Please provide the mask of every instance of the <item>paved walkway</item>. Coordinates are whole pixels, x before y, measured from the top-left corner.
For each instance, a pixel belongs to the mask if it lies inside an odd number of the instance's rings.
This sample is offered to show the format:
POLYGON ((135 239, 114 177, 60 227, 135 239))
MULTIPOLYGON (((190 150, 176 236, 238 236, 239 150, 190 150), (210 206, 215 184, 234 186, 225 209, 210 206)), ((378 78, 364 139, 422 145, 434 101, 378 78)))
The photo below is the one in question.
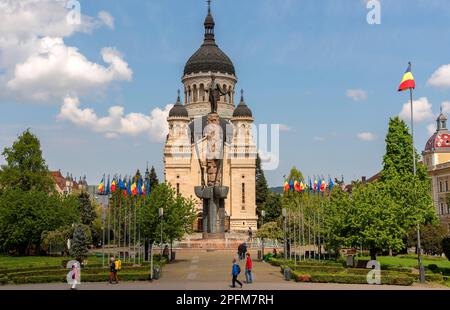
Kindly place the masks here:
MULTIPOLYGON (((152 282, 144 282, 122 283, 118 285, 109 285, 105 283, 82 283, 79 287, 80 290, 234 290, 239 291, 239 288, 235 289, 229 287, 231 280, 231 272, 232 260, 234 256, 234 252, 224 251, 204 252, 198 251, 184 251, 176 253, 177 258, 176 262, 166 266, 163 270, 163 276, 160 280, 152 282)), ((422 285, 415 285, 410 287, 396 286, 347 285, 339 284, 299 283, 284 280, 279 268, 262 262, 254 262, 254 284, 248 285, 244 284, 244 290, 406 290, 429 289, 446 289, 438 286, 422 285)), ((56 283, 52 284, 15 285, 0 286, 0 290, 22 289, 27 290, 67 290, 69 285, 56 283)), ((245 279, 243 271, 239 278, 242 282, 245 279)), ((240 269, 244 270, 244 264, 242 261, 240 269)))

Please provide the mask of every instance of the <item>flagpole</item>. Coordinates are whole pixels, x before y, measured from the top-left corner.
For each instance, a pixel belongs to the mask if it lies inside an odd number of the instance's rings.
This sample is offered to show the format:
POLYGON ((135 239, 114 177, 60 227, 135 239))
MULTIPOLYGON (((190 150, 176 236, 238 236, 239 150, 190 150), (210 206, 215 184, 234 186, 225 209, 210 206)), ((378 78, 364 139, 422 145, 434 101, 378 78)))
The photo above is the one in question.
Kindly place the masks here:
MULTIPOLYGON (((108 242, 108 250, 111 250, 110 249, 110 221, 111 223, 110 218, 110 198, 108 195, 108 204, 107 209, 108 221, 107 219, 108 223, 108 230, 107 228, 108 236, 107 238, 108 242)), ((108 252, 108 263, 109 261, 109 257, 110 255, 109 251, 108 252)))
MULTIPOLYGON (((297 251, 296 234, 296 220, 295 222, 296 216, 296 209, 294 205, 293 220, 293 231, 294 243, 293 241, 294 247, 294 262, 296 266, 297 264, 297 251)), ((295 203, 296 194, 294 188, 294 201, 295 203)))
MULTIPOLYGON (((420 229, 420 223, 417 223, 417 250, 418 254, 419 274, 419 279, 421 283, 425 283, 425 273, 422 259, 422 255, 420 229)), ((411 127, 412 145, 413 167, 413 172, 415 177, 417 174, 416 159, 415 155, 414 138, 414 120, 413 115, 414 117, 413 110, 413 90, 414 89, 410 88, 410 93, 411 115, 411 127)))
POLYGON ((118 197, 119 197, 119 207, 117 211, 118 211, 118 249, 118 257, 120 261, 121 256, 120 252, 121 238, 121 221, 122 203, 122 197, 121 192, 118 197))
POLYGON ((137 202, 137 196, 135 200, 134 217, 134 254, 133 261, 135 265, 136 263, 136 248, 137 250, 136 243, 136 237, 137 235, 136 230, 137 226, 136 222, 137 218, 136 214, 137 202))

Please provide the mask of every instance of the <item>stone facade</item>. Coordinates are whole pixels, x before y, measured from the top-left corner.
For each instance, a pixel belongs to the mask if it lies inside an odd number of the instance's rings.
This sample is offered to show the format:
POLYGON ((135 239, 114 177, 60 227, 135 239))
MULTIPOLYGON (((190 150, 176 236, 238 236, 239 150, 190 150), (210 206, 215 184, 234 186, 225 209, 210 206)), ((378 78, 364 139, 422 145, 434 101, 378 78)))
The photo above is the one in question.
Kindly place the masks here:
POLYGON ((215 122, 222 131, 223 141, 223 162, 222 167, 215 167, 221 171, 214 171, 221 176, 221 186, 229 187, 229 192, 225 202, 226 230, 232 232, 246 232, 250 226, 254 232, 257 228, 256 201, 255 185, 256 179, 256 148, 252 134, 253 118, 247 115, 243 116, 235 115, 235 86, 237 81, 231 61, 216 45, 214 35, 214 21, 209 9, 205 25, 205 40, 202 46, 191 58, 186 65, 182 81, 184 88, 183 108, 179 101, 168 119, 169 132, 164 150, 164 173, 165 181, 171 185, 178 193, 186 197, 190 197, 197 201, 199 219, 194 228, 201 232, 202 203, 195 195, 194 187, 207 185, 208 172, 212 175, 213 171, 207 171, 208 161, 207 154, 209 130, 206 123, 211 111, 211 106, 207 91, 214 75, 215 81, 220 87, 224 94, 218 101, 218 107, 215 122), (193 68, 201 68, 205 71, 196 72, 193 68), (221 71, 214 68, 227 68, 221 71), (204 177, 202 181, 202 170, 204 177))
POLYGON ((446 117, 441 113, 437 120, 437 130, 428 141, 422 154, 425 166, 427 167, 432 183, 432 197, 436 212, 442 224, 447 227, 450 235, 450 133, 446 126, 446 117))

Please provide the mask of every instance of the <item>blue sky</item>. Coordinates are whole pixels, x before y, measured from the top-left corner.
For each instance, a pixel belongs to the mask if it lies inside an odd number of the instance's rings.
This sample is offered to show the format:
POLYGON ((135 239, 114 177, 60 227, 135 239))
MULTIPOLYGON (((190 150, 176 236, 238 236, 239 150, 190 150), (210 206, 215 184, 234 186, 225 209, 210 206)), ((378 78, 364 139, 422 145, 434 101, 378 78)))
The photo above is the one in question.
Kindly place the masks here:
MULTIPOLYGON (((253 111, 257 123, 279 123, 290 128, 281 132, 280 145, 280 167, 276 170, 266 172, 270 185, 282 185, 282 178, 294 164, 306 175, 344 176, 346 180, 373 175, 380 169, 389 117, 399 115, 409 95, 396 90, 409 61, 413 61, 413 71, 417 85, 414 95, 418 101, 419 117, 416 123, 416 146, 421 152, 430 134, 430 129, 442 103, 446 112, 450 112, 450 75, 445 65, 450 64, 450 6, 446 0, 381 0, 381 25, 369 25, 365 19, 369 11, 364 0, 214 0, 212 7, 216 25, 216 41, 233 61, 239 78, 238 88, 245 88, 246 101, 253 111)), ((73 47, 90 62, 108 68, 102 53, 104 47, 112 47, 127 65, 129 70, 117 68, 99 86, 61 87, 57 91, 77 97, 77 109, 88 109, 99 117, 106 116, 111 106, 122 106, 125 114, 136 113, 146 115, 175 101, 177 89, 182 88, 181 77, 185 63, 200 45, 203 38, 203 23, 206 12, 206 1, 200 0, 98 0, 81 2, 82 15, 98 18, 99 22, 89 31, 77 31, 57 35, 63 38, 65 47, 73 47), (97 14, 104 11, 113 19, 113 26, 97 14)), ((42 84, 32 87, 21 80, 24 87, 15 90, 15 94, 0 96, 1 115, 0 149, 9 146, 21 131, 30 128, 41 138, 43 150, 50 169, 68 171, 77 176, 86 174, 90 183, 96 183, 103 173, 129 174, 139 168, 144 169, 147 162, 155 166, 162 178, 162 143, 136 128, 132 133, 109 134, 87 123, 59 117, 65 98, 54 96, 40 101, 17 95, 35 91, 42 84)), ((16 63, 4 60, 0 68, 0 85, 17 76, 17 66, 26 61, 25 57, 16 63)), ((56 75, 45 85, 50 89, 62 79, 56 75)), ((4 46, 0 51, 0 58, 8 54, 4 46)), ((49 34, 37 34, 38 39, 49 34)), ((78 116, 86 116, 86 111, 78 116)))

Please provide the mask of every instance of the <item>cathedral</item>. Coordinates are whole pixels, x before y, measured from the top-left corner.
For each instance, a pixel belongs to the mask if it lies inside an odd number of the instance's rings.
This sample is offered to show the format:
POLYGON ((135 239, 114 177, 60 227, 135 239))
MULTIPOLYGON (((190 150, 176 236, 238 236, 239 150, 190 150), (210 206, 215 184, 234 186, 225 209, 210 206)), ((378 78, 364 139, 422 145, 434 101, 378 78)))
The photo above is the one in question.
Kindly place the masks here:
POLYGON ((219 153, 222 159, 218 171, 221 185, 230 188, 224 203, 225 221, 225 232, 247 232, 250 226, 254 232, 257 228, 256 201, 255 185, 256 179, 256 147, 253 137, 253 116, 252 112, 245 102, 243 90, 236 99, 235 86, 237 82, 237 75, 232 61, 217 45, 214 32, 215 22, 209 5, 207 14, 204 24, 205 31, 203 45, 187 60, 182 77, 184 99, 182 100, 179 90, 177 101, 169 113, 168 121, 169 131, 164 150, 164 178, 179 194, 197 201, 198 219, 194 226, 196 231, 203 231, 203 215, 202 201, 195 195, 195 187, 205 186, 204 173, 210 174, 207 164, 206 151, 207 147, 209 115, 213 113, 217 116, 217 123, 223 139, 222 148, 219 153), (218 94, 214 107, 211 103, 212 85, 218 94))
POLYGON ((441 112, 436 121, 437 125, 437 130, 429 139, 422 154, 425 166, 426 166, 432 182, 432 196, 437 216, 440 220, 441 224, 445 226, 450 234, 450 185, 450 132, 447 128, 447 119, 441 110, 441 112))

